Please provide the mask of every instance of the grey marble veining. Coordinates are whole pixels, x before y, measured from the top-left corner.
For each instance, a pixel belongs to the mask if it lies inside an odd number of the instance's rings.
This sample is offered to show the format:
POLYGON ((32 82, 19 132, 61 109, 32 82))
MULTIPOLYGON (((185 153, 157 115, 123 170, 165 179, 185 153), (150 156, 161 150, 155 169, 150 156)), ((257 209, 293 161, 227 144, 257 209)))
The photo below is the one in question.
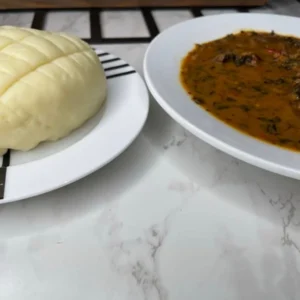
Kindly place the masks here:
POLYGON ((152 14, 158 26, 160 31, 164 30, 171 26, 184 21, 188 20, 192 18, 192 13, 188 10, 183 10, 177 10, 176 11, 172 10, 153 10, 152 14))
POLYGON ((103 36, 106 37, 148 37, 149 35, 148 31, 141 12, 137 11, 105 11, 101 13, 101 17, 103 24, 103 36))
POLYGON ((82 38, 89 38, 90 36, 89 16, 88 12, 84 11, 70 11, 72 12, 64 11, 55 11, 47 13, 45 28, 46 30, 55 31, 63 31, 72 34, 76 35, 82 38))
POLYGON ((10 13, 1 12, 0 15, 0 25, 9 25, 25 27, 30 27, 32 22, 33 16, 34 15, 33 12, 8 12, 10 13))
MULTIPOLYGON (((171 119, 152 99, 148 119, 142 132, 130 147, 119 157, 97 172, 69 186, 41 196, 8 205, 0 205, 0 300, 79 300, 83 299, 96 300, 196 300, 200 299, 217 300, 300 300, 300 186, 298 181, 273 174, 249 165, 217 150, 192 135, 171 119)), ((103 25, 105 37, 135 37, 148 36, 148 32, 140 13, 127 11, 120 14, 116 12, 104 12, 103 25)), ((47 21, 47 29, 67 31, 85 37, 90 36, 88 14, 80 11, 52 12, 47 21)), ((112 44, 95 46, 121 57, 132 65, 142 74, 142 63, 147 44, 112 44)), ((276 13, 300 16, 300 4, 293 0, 272 0, 269 6, 251 9, 250 12, 276 13)), ((189 10, 153 11, 154 17, 160 30, 192 17, 189 10)), ((0 14, 0 23, 23 24, 29 26, 33 15, 29 13, 0 14)), ((233 12, 237 9, 202 9, 204 15, 233 12)))

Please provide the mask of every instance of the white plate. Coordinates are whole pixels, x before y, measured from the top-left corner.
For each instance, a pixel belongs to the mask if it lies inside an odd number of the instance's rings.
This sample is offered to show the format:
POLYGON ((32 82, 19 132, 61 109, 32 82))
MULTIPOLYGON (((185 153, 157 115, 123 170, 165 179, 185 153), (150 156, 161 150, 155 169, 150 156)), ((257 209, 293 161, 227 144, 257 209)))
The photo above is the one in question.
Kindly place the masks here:
POLYGON ((108 95, 106 103, 99 113, 80 128, 67 137, 57 142, 42 144, 34 150, 27 152, 12 151, 9 155, 5 155, 0 161, 1 166, 0 170, 0 203, 6 203, 30 197, 53 190, 73 182, 93 172, 111 161, 129 146, 141 131, 148 114, 149 105, 148 92, 144 83, 140 76, 134 69, 121 59, 108 53, 96 50, 105 70, 108 87, 108 95), (6 168, 2 166, 9 165, 6 168))
POLYGON ((193 47, 195 43, 201 43, 213 40, 243 29, 251 29, 271 32, 272 29, 277 33, 300 36, 300 19, 286 16, 257 14, 225 14, 198 18, 184 22, 174 26, 163 32, 152 41, 146 53, 144 61, 144 73, 146 81, 151 93, 165 111, 186 129, 213 146, 229 154, 254 165, 276 173, 295 178, 300 179, 300 153, 289 151, 263 142, 243 134, 220 121, 196 105, 188 96, 179 81, 179 73, 181 60, 193 47))

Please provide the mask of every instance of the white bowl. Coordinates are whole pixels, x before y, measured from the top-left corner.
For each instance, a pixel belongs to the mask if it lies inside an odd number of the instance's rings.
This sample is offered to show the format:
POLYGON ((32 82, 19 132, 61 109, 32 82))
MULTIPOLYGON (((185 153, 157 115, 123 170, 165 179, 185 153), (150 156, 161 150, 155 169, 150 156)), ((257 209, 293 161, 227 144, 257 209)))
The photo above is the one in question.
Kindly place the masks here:
POLYGON ((228 14, 196 18, 176 25, 163 32, 152 41, 146 53, 144 61, 144 73, 147 85, 151 93, 164 110, 174 119, 184 127, 198 137, 215 147, 229 154, 256 166, 273 172, 298 179, 300 178, 300 153, 295 152, 265 143, 240 132, 220 121, 196 105, 189 97, 181 85, 179 78, 179 71, 182 58, 192 49, 195 43, 201 43, 213 40, 243 29, 250 29, 269 32, 273 30, 277 33, 296 36, 300 34, 300 19, 292 17, 260 14, 244 14, 228 14))

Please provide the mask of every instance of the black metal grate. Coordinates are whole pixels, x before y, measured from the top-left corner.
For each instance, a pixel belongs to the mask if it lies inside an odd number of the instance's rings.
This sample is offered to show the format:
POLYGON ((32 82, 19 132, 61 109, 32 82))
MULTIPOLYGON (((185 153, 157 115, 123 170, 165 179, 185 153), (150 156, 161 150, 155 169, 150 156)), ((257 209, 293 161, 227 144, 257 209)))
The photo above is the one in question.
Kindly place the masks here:
MULTIPOLYGON (((180 10, 184 9, 190 11, 193 17, 199 17, 203 16, 200 8, 194 7, 148 7, 142 8, 125 8, 115 9, 117 8, 94 9, 84 10, 89 12, 90 24, 90 38, 84 38, 83 40, 90 44, 120 44, 149 43, 159 32, 158 27, 152 13, 153 10, 180 10), (101 13, 104 11, 111 11, 137 10, 140 11, 143 17, 148 29, 150 36, 148 37, 119 37, 107 38, 103 37, 102 32, 102 26, 101 13)), ((35 10, 34 16, 31 27, 37 29, 45 30, 45 24, 46 18, 48 13, 55 10, 35 10)), ((238 11, 243 12, 248 12, 248 8, 238 8, 238 11)))

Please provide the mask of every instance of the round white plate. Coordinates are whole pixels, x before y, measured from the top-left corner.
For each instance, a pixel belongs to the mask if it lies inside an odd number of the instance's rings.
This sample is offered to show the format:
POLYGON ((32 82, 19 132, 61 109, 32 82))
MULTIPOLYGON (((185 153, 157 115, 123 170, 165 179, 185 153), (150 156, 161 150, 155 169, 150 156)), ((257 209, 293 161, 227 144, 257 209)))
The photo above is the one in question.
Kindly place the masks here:
POLYGON ((180 64, 183 57, 193 48, 195 43, 202 43, 220 38, 243 29, 249 29, 267 31, 273 30, 277 33, 300 36, 300 19, 286 16, 258 14, 244 14, 227 14, 197 18, 176 25, 163 32, 152 41, 146 53, 144 61, 144 73, 147 84, 153 96, 166 112, 184 127, 198 137, 215 147, 229 154, 256 166, 276 173, 295 178, 300 179, 300 153, 289 151, 263 142, 243 134, 215 118, 207 112, 196 105, 189 97, 181 85, 179 79, 180 64))
POLYGON ((19 200, 41 194, 58 188, 71 183, 93 172, 111 161, 130 145, 140 132, 147 118, 149 106, 148 92, 142 78, 134 69, 121 59, 108 53, 95 50, 104 67, 107 79, 108 91, 107 101, 99 113, 80 128, 67 137, 57 142, 43 144, 28 152, 14 151, 0 159, 0 187, 0 204, 19 200))

